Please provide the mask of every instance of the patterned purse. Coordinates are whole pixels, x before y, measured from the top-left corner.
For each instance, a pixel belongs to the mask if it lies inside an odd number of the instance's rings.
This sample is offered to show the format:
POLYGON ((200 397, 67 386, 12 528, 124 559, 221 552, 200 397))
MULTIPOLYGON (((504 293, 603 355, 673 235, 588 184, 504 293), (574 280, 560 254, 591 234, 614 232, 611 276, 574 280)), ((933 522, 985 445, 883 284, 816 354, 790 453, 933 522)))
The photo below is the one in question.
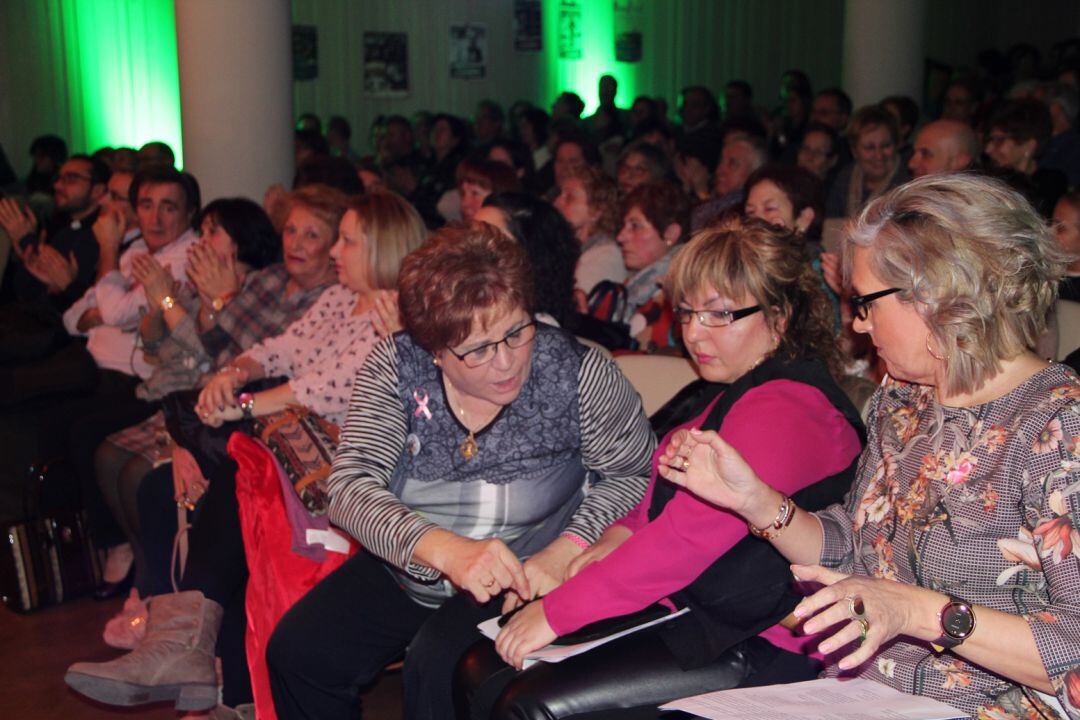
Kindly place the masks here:
POLYGON ((254 423, 256 434, 271 451, 286 473, 298 496, 309 512, 315 516, 326 515, 328 504, 326 482, 339 439, 340 432, 338 426, 301 406, 296 405, 277 412, 255 418, 254 423))

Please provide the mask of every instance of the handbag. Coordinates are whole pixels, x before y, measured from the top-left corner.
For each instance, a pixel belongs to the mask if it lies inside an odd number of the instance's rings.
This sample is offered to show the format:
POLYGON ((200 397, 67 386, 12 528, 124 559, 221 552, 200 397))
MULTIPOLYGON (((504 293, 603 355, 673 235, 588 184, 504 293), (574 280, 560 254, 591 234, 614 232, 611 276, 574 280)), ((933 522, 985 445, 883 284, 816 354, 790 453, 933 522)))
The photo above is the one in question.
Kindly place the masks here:
POLYGON ((308 511, 315 516, 326 515, 329 500, 326 485, 332 462, 339 440, 340 432, 338 426, 302 406, 294 405, 285 409, 255 418, 254 423, 255 432, 280 463, 298 496, 308 511))
POLYGON ((102 576, 101 558, 87 530, 84 511, 53 507, 43 504, 44 489, 59 482, 58 476, 63 474, 63 463, 50 463, 31 467, 24 499, 24 519, 5 527, 8 541, 0 556, 0 600, 13 610, 26 613, 87 594, 100 584, 102 576))

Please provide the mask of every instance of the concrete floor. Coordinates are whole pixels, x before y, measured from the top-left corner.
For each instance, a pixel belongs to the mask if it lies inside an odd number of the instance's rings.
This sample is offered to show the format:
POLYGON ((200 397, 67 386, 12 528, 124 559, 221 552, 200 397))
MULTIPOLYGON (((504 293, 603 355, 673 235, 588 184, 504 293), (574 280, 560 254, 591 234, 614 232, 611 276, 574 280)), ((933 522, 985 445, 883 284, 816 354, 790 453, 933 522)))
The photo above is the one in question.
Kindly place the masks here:
MULTIPOLYGON (((178 715, 171 706, 162 704, 137 708, 119 709, 94 703, 69 690, 62 679, 67 666, 78 660, 105 661, 117 656, 118 652, 104 645, 99 635, 107 619, 120 610, 123 601, 96 602, 91 599, 81 599, 26 615, 22 615, 0 608, 0 674, 0 718, 35 720, 107 720, 126 717, 150 720, 176 720, 178 715)), ((363 696, 365 720, 401 720, 401 690, 400 673, 388 673, 363 696)))

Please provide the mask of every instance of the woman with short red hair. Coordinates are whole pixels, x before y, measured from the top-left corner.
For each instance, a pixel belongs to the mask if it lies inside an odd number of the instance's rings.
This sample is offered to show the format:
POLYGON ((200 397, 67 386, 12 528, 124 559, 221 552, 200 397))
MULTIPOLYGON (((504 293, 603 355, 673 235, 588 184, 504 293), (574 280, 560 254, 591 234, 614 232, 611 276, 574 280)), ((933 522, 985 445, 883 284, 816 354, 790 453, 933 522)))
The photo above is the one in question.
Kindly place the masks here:
POLYGON ((331 520, 359 540, 364 549, 312 590, 281 621, 267 648, 275 705, 280 718, 353 716, 358 690, 373 680, 386 664, 405 653, 405 717, 444 718, 451 703, 451 675, 458 656, 478 638, 477 623, 556 587, 571 560, 597 539, 605 526, 635 505, 644 492, 654 440, 636 393, 611 360, 560 330, 533 320, 533 276, 523 247, 490 225, 445 227, 404 260, 399 278, 400 304, 406 331, 380 342, 358 374, 329 483, 331 520))

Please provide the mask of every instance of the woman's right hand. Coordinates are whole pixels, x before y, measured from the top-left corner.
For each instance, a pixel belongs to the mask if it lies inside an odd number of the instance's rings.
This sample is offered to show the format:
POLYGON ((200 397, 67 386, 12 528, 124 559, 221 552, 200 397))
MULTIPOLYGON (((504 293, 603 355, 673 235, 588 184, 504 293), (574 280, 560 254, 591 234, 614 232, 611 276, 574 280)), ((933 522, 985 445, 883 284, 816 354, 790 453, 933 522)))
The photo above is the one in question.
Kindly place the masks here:
POLYGON ((241 370, 234 370, 235 366, 229 365, 213 376, 202 389, 195 407, 196 412, 205 420, 216 414, 222 413, 226 408, 235 405, 235 398, 237 391, 246 382, 246 374, 241 370))
POLYGON ((763 514, 771 519, 775 512, 775 504, 771 504, 769 493, 775 493, 756 474, 737 451, 715 432, 693 429, 676 432, 659 460, 659 474, 670 482, 685 488, 697 496, 713 504, 733 511, 750 521, 763 514))
POLYGON ((571 561, 567 567, 564 580, 568 580, 576 575, 587 566, 604 558, 624 543, 633 533, 627 528, 620 525, 615 525, 608 528, 595 543, 571 561))
POLYGON ((174 486, 174 498, 178 504, 183 504, 191 510, 205 492, 208 487, 209 482, 204 476, 194 456, 187 450, 179 446, 174 446, 172 452, 172 471, 174 486))
POLYGON ((820 255, 822 270, 822 275, 828 287, 839 297, 844 296, 843 287, 842 264, 840 255, 835 252, 824 252, 820 255))
POLYGON ((498 539, 472 540, 444 530, 445 536, 439 539, 436 568, 457 587, 472 594, 478 603, 483 604, 507 589, 513 590, 521 597, 532 597, 528 580, 520 561, 504 542, 498 539))

